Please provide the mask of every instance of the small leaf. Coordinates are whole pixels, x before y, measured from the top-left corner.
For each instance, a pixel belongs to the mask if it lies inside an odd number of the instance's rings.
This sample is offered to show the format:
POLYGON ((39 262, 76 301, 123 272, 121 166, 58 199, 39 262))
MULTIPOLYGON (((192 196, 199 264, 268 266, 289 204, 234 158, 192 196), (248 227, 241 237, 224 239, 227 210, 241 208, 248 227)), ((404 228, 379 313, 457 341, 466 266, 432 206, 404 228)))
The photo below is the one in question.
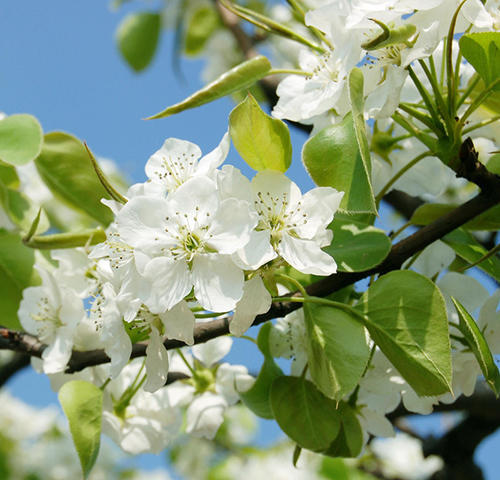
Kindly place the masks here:
POLYGON ((271 64, 267 58, 263 56, 257 56, 234 67, 230 70, 226 72, 215 80, 179 103, 168 107, 164 110, 146 119, 157 119, 162 118, 193 108, 200 106, 231 94, 243 88, 247 88, 259 80, 267 75, 271 68, 271 64))
POLYGON ((346 402, 340 402, 338 408, 339 414, 341 421, 339 433, 327 450, 322 452, 325 455, 333 457, 356 457, 360 454, 363 444, 363 432, 358 419, 353 409, 346 402))
POLYGON ((0 120, 0 158, 2 161, 15 166, 23 165, 35 159, 40 152, 43 141, 43 134, 42 129, 37 119, 31 115, 25 114, 15 114, 0 120))
POLYGON ((160 14, 152 12, 142 12, 131 14, 125 17, 119 26, 116 33, 116 38, 120 52, 131 68, 137 72, 144 70, 151 62, 155 54, 159 38, 161 26, 161 18, 160 14))
POLYGON ((106 234, 102 228, 94 229, 76 232, 70 232, 58 234, 54 234, 39 236, 33 236, 24 240, 25 245, 35 249, 60 249, 93 246, 106 240, 106 234))
POLYGON ((302 378, 296 377, 280 376, 273 383, 271 389, 271 404, 274 416, 281 429, 294 441, 300 446, 315 451, 322 451, 329 447, 339 432, 340 424, 340 418, 336 408, 336 402, 326 397, 316 388, 314 384, 302 378))
POLYGON ((316 184, 320 186, 329 186, 345 192, 340 208, 346 212, 357 213, 376 213, 375 201, 371 185, 369 172, 361 155, 351 114, 347 114, 341 123, 329 126, 310 138, 304 145, 302 153, 303 162, 309 174, 316 184))
POLYGON ((5 231, 0 229, 0 310, 2 313, 0 324, 8 328, 16 330, 22 330, 17 314, 24 289, 32 284, 34 257, 34 251, 24 246, 19 235, 15 233, 5 231))
POLYGON ((274 419, 270 403, 270 391, 273 381, 278 377, 283 375, 282 371, 275 363, 269 349, 269 336, 272 325, 266 322, 260 329, 258 337, 258 342, 259 348, 264 355, 264 362, 257 378, 253 386, 247 392, 240 393, 240 397, 244 404, 258 416, 263 418, 270 419, 274 419))
POLYGON ((321 392, 329 398, 340 400, 344 396, 353 390, 358 383, 366 367, 370 354, 364 327, 359 321, 344 311, 326 306, 315 305, 305 303, 304 308, 305 320, 307 335, 307 345, 308 365, 312 380, 321 392))
MULTIPOLYGON (((500 32, 482 32, 463 35, 459 41, 460 50, 465 59, 471 64, 481 77, 487 87, 500 78, 500 32)), ((500 83, 495 86, 494 91, 500 91, 500 83)))
MULTIPOLYGON (((479 260, 489 252, 477 241, 471 233, 460 228, 455 230, 441 239, 448 245, 462 258, 470 264, 474 263, 479 260)), ((476 265, 479 268, 496 280, 498 282, 500 282, 500 260, 497 255, 493 255, 476 265)))
MULTIPOLYGON (((445 204, 423 204, 415 211, 410 220, 413 225, 426 225, 436 220, 446 214, 454 210, 456 206, 445 204)), ((462 226, 465 230, 484 230, 491 231, 500 229, 500 206, 495 206, 482 213, 462 226)))
POLYGON ((407 271, 394 271, 380 277, 363 295, 357 307, 368 317, 365 324, 373 340, 419 396, 439 395, 451 391, 451 351, 446 308, 443 296, 435 284, 425 277, 415 272, 407 271))
POLYGON ((196 55, 202 51, 207 41, 215 30, 220 26, 220 18, 214 8, 204 6, 196 9, 189 19, 186 29, 184 45, 185 53, 189 55, 196 55))
POLYGON ((459 316, 459 328, 466 341, 476 358, 487 383, 488 383, 497 397, 499 396, 500 382, 500 373, 495 363, 493 356, 483 335, 472 317, 458 300, 452 297, 452 300, 459 316))
POLYGON ((90 473, 98 455, 100 443, 102 412, 103 394, 99 388, 89 382, 78 380, 74 380, 64 384, 59 391, 59 400, 69 423, 70 430, 75 447, 79 457, 84 477, 86 479, 90 473))
POLYGON ((387 256, 391 248, 391 241, 383 231, 379 229, 361 222, 357 222, 347 215, 337 214, 333 222, 329 227, 334 233, 333 240, 330 246, 325 247, 324 250, 335 259, 339 271, 352 272, 362 271, 370 269, 381 263, 387 256))
POLYGON ((66 133, 60 132, 53 132, 45 135, 45 141, 42 151, 35 162, 38 171, 44 182, 55 195, 61 198, 71 206, 87 214, 104 225, 108 225, 114 218, 112 213, 100 200, 104 198, 109 199, 111 198, 102 185, 93 168, 85 147, 78 139, 66 133))
POLYGON ((291 163, 292 149, 289 130, 285 123, 266 114, 252 96, 249 93, 245 100, 235 107, 229 115, 229 131, 233 142, 238 152, 250 167, 258 171, 267 169, 285 172, 291 163))

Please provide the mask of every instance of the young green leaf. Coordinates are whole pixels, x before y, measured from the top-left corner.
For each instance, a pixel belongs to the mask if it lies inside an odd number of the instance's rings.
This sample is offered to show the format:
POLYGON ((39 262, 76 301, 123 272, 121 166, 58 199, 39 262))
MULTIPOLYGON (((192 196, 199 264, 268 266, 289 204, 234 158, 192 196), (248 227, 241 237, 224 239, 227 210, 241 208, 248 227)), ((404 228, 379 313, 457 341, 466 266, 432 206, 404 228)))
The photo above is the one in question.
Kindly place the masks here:
POLYGON ((71 206, 87 214, 104 225, 108 225, 113 220, 113 215, 109 208, 101 203, 102 198, 111 198, 102 185, 92 166, 91 162, 83 144, 76 138, 66 133, 60 132, 54 132, 46 134, 42 151, 35 162, 38 171, 44 182, 55 195, 60 197, 71 206))
POLYGON ((25 164, 35 159, 40 152, 43 144, 43 131, 37 119, 31 115, 25 114, 15 114, 0 120, 0 160, 9 164, 17 166, 25 164))
POLYGON ((273 418, 273 415, 270 403, 270 391, 273 381, 278 377, 283 375, 282 370, 277 366, 272 357, 269 350, 269 336, 272 325, 266 322, 260 329, 258 337, 258 346, 264 356, 264 362, 257 378, 253 386, 247 391, 239 395, 244 404, 258 416, 264 418, 269 419, 273 418))
POLYGON ((436 285, 427 278, 413 271, 406 270, 391 272, 379 278, 363 295, 357 307, 367 316, 366 325, 371 337, 418 395, 423 396, 439 395, 451 391, 451 350, 446 309, 443 297, 436 285))
POLYGON ((292 149, 289 130, 285 123, 279 119, 275 119, 263 112, 259 105, 252 95, 248 94, 245 100, 235 107, 229 115, 229 131, 233 142, 238 152, 250 167, 258 171, 267 169, 285 172, 291 163, 292 149))
POLYGON ((271 64, 267 58, 263 56, 257 56, 234 67, 230 70, 226 72, 215 80, 179 103, 168 107, 164 110, 154 115, 147 118, 148 120, 162 118, 193 108, 203 105, 248 87, 267 75, 271 68, 271 64))
POLYGON ((381 263, 387 256, 391 248, 391 242, 388 236, 381 230, 370 225, 353 220, 351 216, 337 214, 334 220, 329 227, 334 233, 332 244, 323 249, 335 259, 339 271, 354 272, 367 270, 372 268, 381 263))
POLYGON ((17 314, 24 289, 33 283, 34 251, 24 246, 19 235, 15 233, 5 231, 0 229, 0 286, 0 310, 2 314, 1 324, 6 327, 16 330, 22 330, 17 314))
POLYGON ((99 388, 89 382, 78 380, 73 380, 64 384, 59 391, 59 400, 69 423, 70 430, 75 447, 79 457, 85 480, 89 475, 98 455, 100 444, 103 393, 99 388))
POLYGON ((346 402, 339 402, 338 410, 341 421, 339 433, 327 450, 322 452, 325 455, 333 457, 357 457, 361 451, 363 444, 363 431, 354 410, 346 402))
MULTIPOLYGON (((441 239, 448 245, 462 258, 470 264, 477 262, 489 252, 477 241, 471 233, 460 228, 455 230, 441 239)), ((478 267, 497 281, 500 282, 500 260, 496 255, 492 255, 484 260, 477 264, 477 269, 478 267)))
POLYGON ((321 451, 327 449, 336 437, 339 431, 341 419, 336 408, 336 402, 323 395, 314 384, 300 377, 279 376, 272 384, 270 400, 274 417, 282 430, 301 447, 315 451, 321 451))
POLYGON ((153 58, 157 48, 161 27, 161 18, 160 14, 152 12, 141 12, 137 13, 133 13, 124 18, 117 30, 116 35, 116 39, 120 51, 123 57, 131 68, 137 72, 144 70, 149 65, 153 58))
MULTIPOLYGON (((460 50, 465 59, 472 65, 481 77, 487 87, 500 78, 500 32, 481 32, 463 35, 459 41, 460 50)), ((500 82, 494 87, 494 91, 500 91, 500 82)))
POLYGON ((329 398, 339 400, 345 395, 354 389, 363 374, 370 355, 370 349, 368 345, 364 327, 359 321, 344 311, 326 306, 309 304, 305 303, 304 308, 305 320, 307 335, 307 345, 308 365, 312 380, 321 392, 329 398))
POLYGON ((205 6, 201 6, 195 10, 193 14, 190 17, 186 29, 184 44, 185 53, 189 55, 196 55, 202 51, 207 41, 215 30, 218 28, 221 23, 219 16, 214 8, 205 6))
POLYGON ((38 235, 33 236, 24 240, 25 245, 35 249, 59 249, 72 248, 95 245, 106 240, 106 235, 103 229, 99 228, 75 232, 70 232, 58 234, 52 234, 40 236, 38 235))
POLYGON ((458 300, 452 297, 453 302, 459 317, 459 328, 466 341, 476 358, 486 381, 498 398, 500 387, 500 373, 495 363, 493 356, 483 335, 472 317, 458 300))
POLYGON ((340 124, 328 126, 309 139, 304 145, 302 152, 303 162, 309 174, 316 184, 320 186, 330 186, 345 193, 339 208, 347 212, 354 213, 376 213, 375 201, 370 181, 369 171, 361 155, 352 116, 349 112, 340 124))

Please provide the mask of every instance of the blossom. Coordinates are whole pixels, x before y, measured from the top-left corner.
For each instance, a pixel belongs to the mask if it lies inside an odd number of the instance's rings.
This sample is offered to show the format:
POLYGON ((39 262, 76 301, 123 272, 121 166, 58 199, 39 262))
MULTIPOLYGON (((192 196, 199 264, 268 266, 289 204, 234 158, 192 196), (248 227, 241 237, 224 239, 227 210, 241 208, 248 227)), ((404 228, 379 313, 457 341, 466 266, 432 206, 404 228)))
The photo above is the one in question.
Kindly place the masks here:
POLYGON ((135 261, 142 278, 149 283, 148 288, 138 292, 139 297, 153 313, 159 313, 172 308, 190 292, 193 286, 196 298, 204 308, 213 311, 227 311, 233 309, 243 292, 243 272, 233 262, 230 255, 247 243, 257 221, 251 214, 247 203, 234 198, 219 199, 215 182, 206 177, 201 176, 190 179, 166 198, 142 196, 133 198, 121 209, 116 218, 117 230, 122 240, 134 249, 135 261))
POLYGON ((39 267, 38 271, 42 279, 42 286, 29 287, 24 290, 18 313, 19 318, 22 326, 27 332, 37 336, 40 341, 48 345, 42 354, 44 373, 54 373, 64 370, 71 355, 77 327, 85 316, 82 300, 73 290, 63 285, 58 284, 55 277, 51 272, 39 267))

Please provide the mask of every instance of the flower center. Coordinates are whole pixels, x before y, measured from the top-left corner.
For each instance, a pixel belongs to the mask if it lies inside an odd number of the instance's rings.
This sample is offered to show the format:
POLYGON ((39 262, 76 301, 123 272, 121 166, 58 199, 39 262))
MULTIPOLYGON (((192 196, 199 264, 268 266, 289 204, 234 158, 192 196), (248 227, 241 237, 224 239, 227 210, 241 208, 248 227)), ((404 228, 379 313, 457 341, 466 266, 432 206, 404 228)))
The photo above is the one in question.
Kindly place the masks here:
POLYGON ((37 305, 38 309, 37 313, 32 313, 30 317, 37 322, 37 335, 42 342, 46 343, 50 343, 53 338, 57 328, 64 326, 63 322, 59 319, 59 308, 56 312, 50 305, 47 297, 41 297, 37 305))

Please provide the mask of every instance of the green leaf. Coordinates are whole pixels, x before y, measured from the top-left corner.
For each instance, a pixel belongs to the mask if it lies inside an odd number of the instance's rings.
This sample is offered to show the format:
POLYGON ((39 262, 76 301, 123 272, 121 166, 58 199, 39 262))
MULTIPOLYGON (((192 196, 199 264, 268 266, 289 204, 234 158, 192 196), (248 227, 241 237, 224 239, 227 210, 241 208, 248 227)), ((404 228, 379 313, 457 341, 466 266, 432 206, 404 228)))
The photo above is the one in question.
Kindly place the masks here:
POLYGON ((116 33, 116 39, 120 51, 123 57, 131 68, 137 72, 144 70, 149 65, 153 58, 157 48, 161 27, 161 18, 160 14, 152 12, 140 12, 127 15, 119 26, 116 33))
MULTIPOLYGON (((415 211, 410 220, 413 225, 426 225, 434 221, 455 209, 456 206, 445 204, 424 204, 415 211)), ((491 231, 500 229, 500 206, 495 206, 482 213, 462 226, 465 230, 486 230, 491 231)))
POLYGON ((5 162, 16 166, 23 165, 35 159, 40 152, 43 141, 43 134, 42 129, 38 121, 34 116, 26 114, 15 114, 0 120, 0 159, 5 162))
POLYGON ((327 397, 338 400, 353 390, 358 383, 366 367, 370 354, 364 327, 359 321, 344 311, 326 306, 309 304, 305 303, 304 308, 305 320, 307 335, 307 350, 309 371, 313 381, 320 391, 327 397))
MULTIPOLYGON (((17 226, 24 232, 28 232, 33 221, 37 216, 39 209, 37 205, 33 204, 29 198, 23 192, 6 187, 0 180, 0 203, 10 219, 17 226)), ((50 223, 45 212, 42 211, 37 228, 37 233, 43 233, 50 227, 50 223)))
POLYGON ((7 164, 0 161, 0 180, 7 187, 15 189, 19 188, 20 182, 16 169, 12 166, 7 164))
POLYGON ((279 376, 273 383, 271 389, 271 405, 274 417, 282 430, 301 447, 315 451, 322 451, 329 447, 339 432, 340 424, 340 418, 336 406, 336 402, 326 397, 318 390, 314 384, 300 377, 279 376))
MULTIPOLYGON (((500 32, 482 32, 467 34, 462 36, 459 41, 460 50, 465 59, 471 64, 482 78, 487 88, 500 77, 500 32)), ((500 83, 494 89, 494 91, 500 91, 500 83)))
POLYGON ((31 248, 46 250, 49 249, 59 249, 72 248, 95 245, 106 240, 106 233, 100 228, 95 229, 57 234, 53 234, 40 236, 37 235, 25 240, 25 244, 31 248))
POLYGON ((358 419, 353 409, 346 402, 339 402, 338 410, 341 421, 339 433, 327 450, 321 453, 333 457, 357 457, 361 451, 363 444, 363 432, 358 419))
POLYGON ((189 19, 186 31, 184 45, 185 53, 189 55, 196 55, 202 51, 207 41, 215 30, 220 26, 220 18, 215 9, 205 6, 203 6, 196 9, 189 19))
POLYGON ((349 464, 341 458, 323 457, 319 473, 321 479, 336 480, 376 480, 376 477, 357 469, 349 464))
POLYGON ((496 153, 490 157, 488 161, 487 166, 488 171, 497 175, 500 175, 500 153, 496 153))
MULTIPOLYGON (((474 263, 488 253, 486 249, 477 241, 471 233, 460 228, 455 230, 441 239, 448 245, 462 258, 470 264, 474 263)), ((500 260, 497 255, 492 255, 477 265, 477 268, 479 268, 496 280, 498 282, 500 282, 500 260)))
POLYGON ((2 313, 0 324, 6 327, 16 330, 22 330, 17 314, 24 289, 32 284, 34 257, 34 251, 23 245, 21 238, 17 233, 9 232, 0 229, 0 310, 2 313))
POLYGON ((53 132, 45 135, 45 142, 41 153, 35 161, 36 166, 41 177, 51 191, 65 201, 71 206, 87 214, 104 225, 108 225, 113 219, 113 214, 106 206, 101 203, 102 198, 110 199, 109 195, 101 184, 93 168, 85 147, 78 139, 66 133, 60 132, 53 132))
POLYGON ((452 297, 452 300, 459 316, 459 324, 458 326, 468 345, 474 354, 477 360, 485 379, 497 397, 499 396, 500 384, 500 373, 495 363, 493 356, 483 335, 472 317, 458 300, 452 297))
POLYGON ((78 380, 74 380, 64 384, 59 391, 58 397, 64 412, 68 420, 73 441, 80 460, 83 473, 85 479, 87 478, 97 458, 100 444, 102 412, 103 394, 99 388, 89 382, 78 380))
POLYGON ((259 348, 264 355, 264 362, 257 378, 252 388, 245 392, 240 394, 240 398, 247 407, 260 417, 268 419, 274 418, 270 403, 270 391, 273 381, 278 377, 283 375, 282 371, 275 363, 269 349, 269 336, 272 325, 266 322, 260 329, 258 337, 258 342, 259 348))
POLYGON ((292 149, 289 130, 285 123, 279 119, 275 119, 265 113, 254 98, 249 93, 245 100, 235 107, 229 115, 229 131, 236 149, 249 166, 257 171, 266 170, 286 171, 291 163, 292 149))
POLYGON ((212 82, 182 101, 174 105, 168 107, 164 110, 146 119, 157 119, 162 118, 193 108, 200 106, 236 92, 241 89, 247 88, 259 80, 267 75, 271 68, 271 64, 267 58, 263 56, 257 56, 234 67, 222 75, 212 82))
POLYGON ((375 201, 370 181, 370 175, 361 155, 351 114, 348 114, 340 124, 331 125, 322 130, 312 137, 304 144, 302 155, 303 162, 309 174, 316 184, 320 186, 329 186, 345 193, 340 206, 344 211, 354 213, 376 213, 375 201))
POLYGON ((381 263, 387 256, 391 248, 391 241, 383 231, 367 224, 356 221, 345 215, 337 214, 334 220, 329 227, 334 233, 333 240, 330 246, 325 247, 324 250, 336 260, 339 271, 352 272, 362 271, 370 269, 381 263))
POLYGON ((439 395, 451 391, 451 355, 447 314, 444 299, 436 285, 427 278, 415 272, 406 270, 391 272, 379 278, 363 295, 357 307, 367 316, 366 325, 372 338, 417 394, 421 396, 439 395))

